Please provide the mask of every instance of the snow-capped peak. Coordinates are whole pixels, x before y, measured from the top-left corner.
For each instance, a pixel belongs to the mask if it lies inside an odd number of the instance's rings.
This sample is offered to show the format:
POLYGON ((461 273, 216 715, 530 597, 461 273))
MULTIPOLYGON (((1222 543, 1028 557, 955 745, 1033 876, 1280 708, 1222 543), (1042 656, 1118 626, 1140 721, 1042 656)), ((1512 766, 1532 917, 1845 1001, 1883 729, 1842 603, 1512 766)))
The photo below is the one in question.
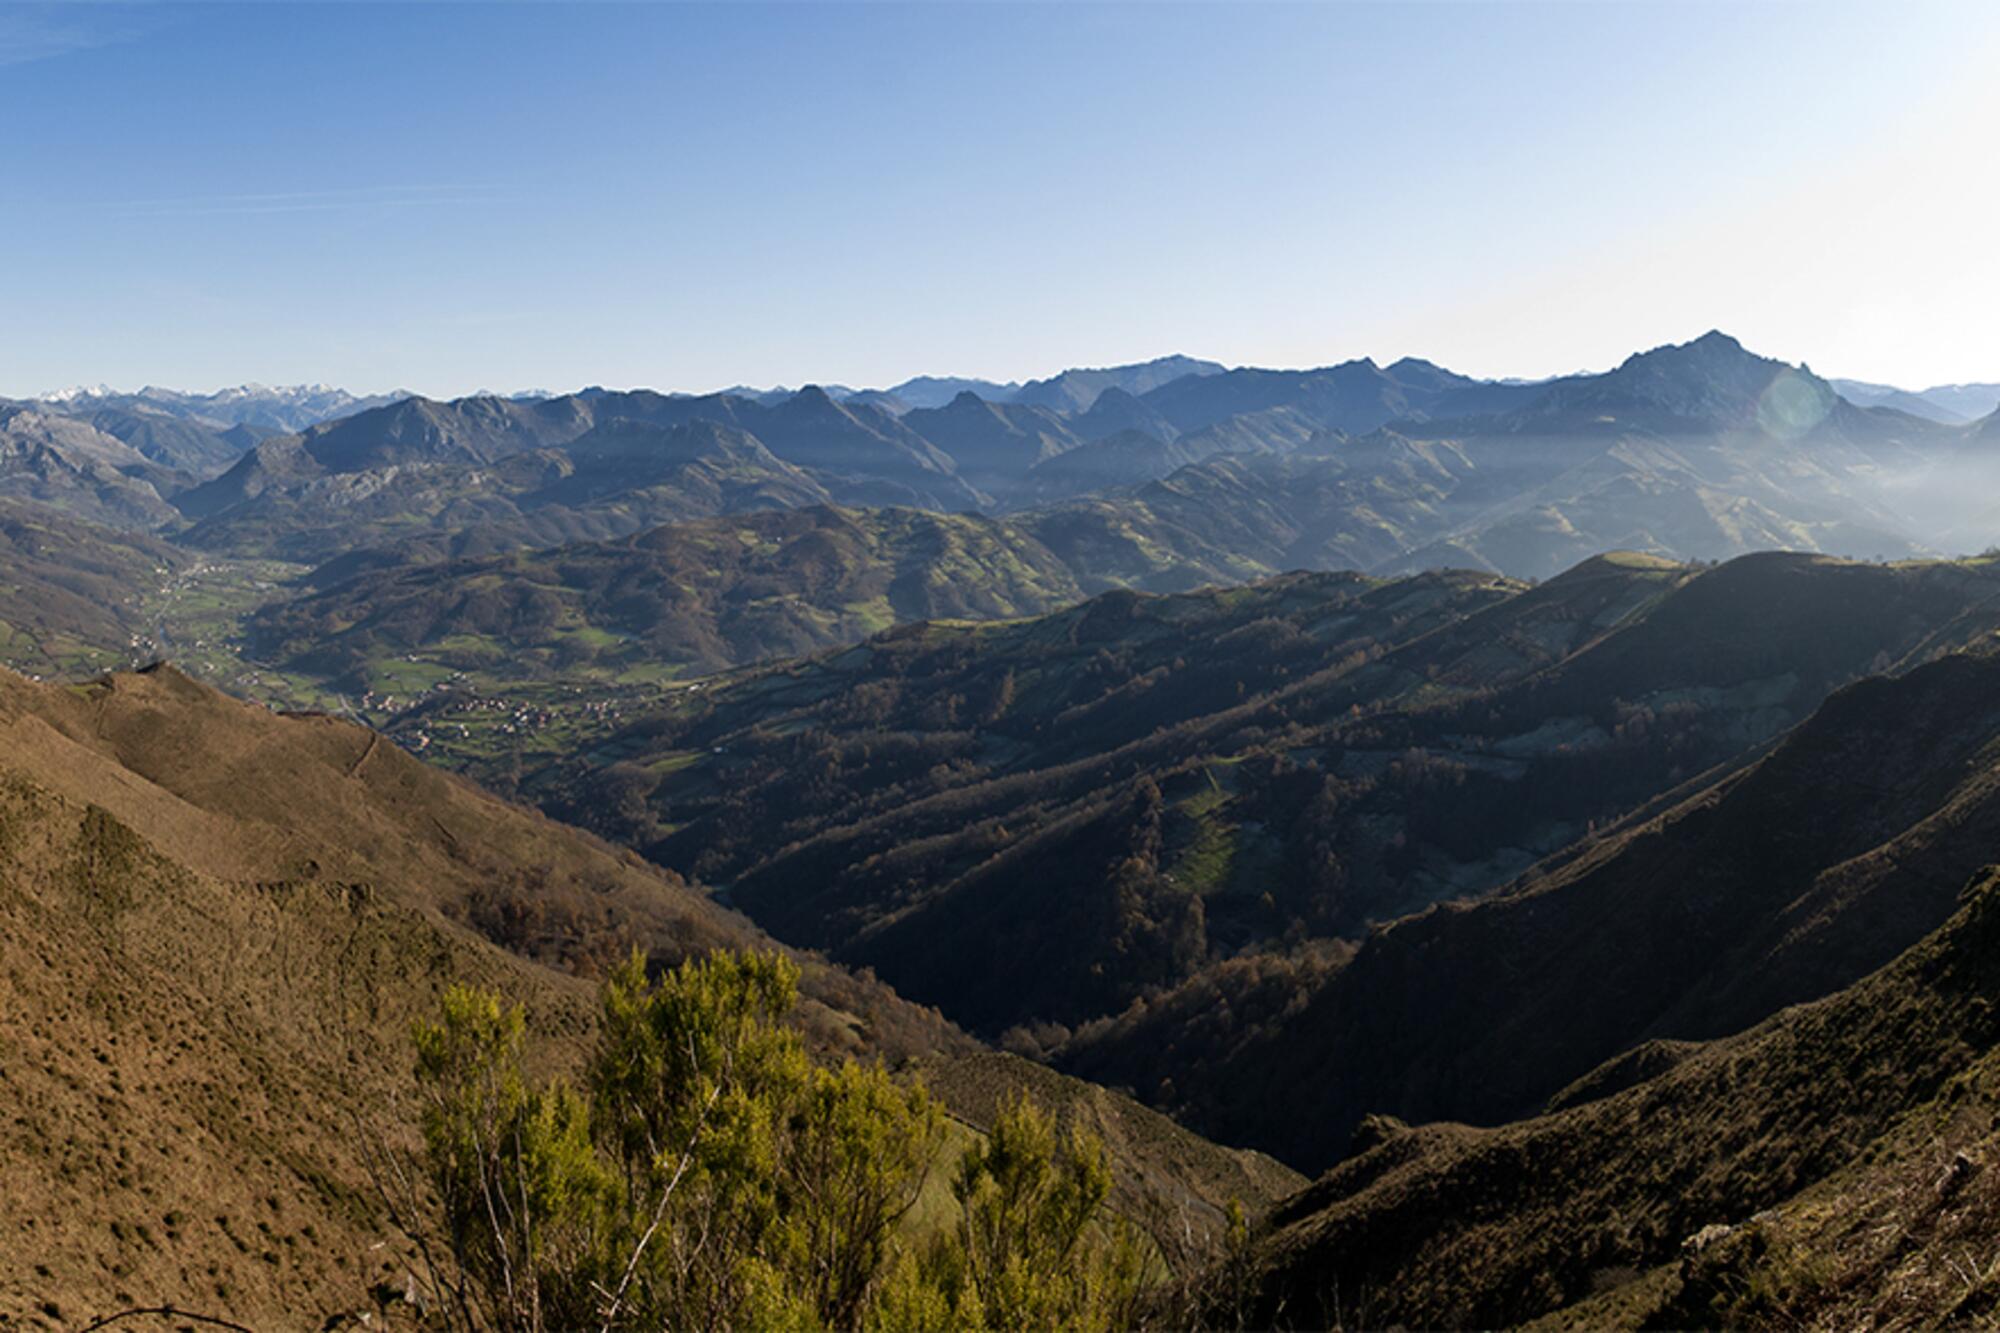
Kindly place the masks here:
POLYGON ((35 401, 54 403, 69 403, 85 399, 111 396, 116 392, 107 385, 101 383, 93 386, 78 385, 38 395, 35 401))

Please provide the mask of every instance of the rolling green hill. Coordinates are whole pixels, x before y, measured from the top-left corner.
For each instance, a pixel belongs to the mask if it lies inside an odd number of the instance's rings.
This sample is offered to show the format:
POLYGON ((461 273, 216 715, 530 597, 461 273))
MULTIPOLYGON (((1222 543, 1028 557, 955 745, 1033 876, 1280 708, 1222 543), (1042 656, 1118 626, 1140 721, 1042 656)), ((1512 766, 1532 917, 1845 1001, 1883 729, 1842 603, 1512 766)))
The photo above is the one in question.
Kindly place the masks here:
MULTIPOLYGON (((679 522, 620 540, 523 551, 557 532, 615 536, 647 512, 639 491, 598 492, 629 481, 596 482, 590 436, 572 447, 559 468, 539 454, 519 455, 489 470, 496 486, 516 468, 545 468, 535 488, 460 511, 466 525, 449 538, 418 535, 431 518, 405 523, 425 473, 413 468, 384 490, 345 503, 351 529, 369 512, 384 515, 369 531, 401 542, 337 557, 312 578, 310 594, 265 609, 251 628, 252 656, 360 691, 380 686, 381 667, 393 659, 413 660, 458 673, 505 665, 517 679, 546 678, 557 663, 590 678, 650 679, 720 670, 853 642, 893 625, 924 619, 996 619, 1045 613, 1107 588, 1182 589, 1270 576, 1312 540, 1311 566, 1396 550, 1393 526, 1380 512, 1425 509, 1420 477, 1447 466, 1451 451, 1413 446, 1397 476, 1410 479, 1411 499, 1378 501, 1362 530, 1310 528, 1266 501, 1262 481, 1238 470, 1190 471, 1119 501, 1085 500, 996 519, 901 509, 794 509, 813 482, 748 464, 733 487, 708 486, 706 503, 747 511, 679 522)), ((1335 511, 1354 490, 1333 471, 1301 462, 1287 473, 1295 502, 1335 511)), ((730 458, 772 458, 746 436, 709 427, 681 427, 733 443, 730 458)), ((661 453, 654 428, 622 425, 616 429, 651 459, 661 453)), ((691 496, 689 474, 704 458, 659 488, 662 505, 691 496)), ((274 544, 291 551, 280 513, 270 512, 274 544)), ((296 554, 313 554, 327 530, 310 528, 309 546, 296 554)))
POLYGON ((1047 550, 1005 523, 970 515, 948 516, 913 510, 848 510, 821 508, 779 510, 664 528, 612 543, 404 566, 363 574, 264 610, 251 624, 251 652, 286 668, 318 675, 355 692, 379 687, 391 663, 412 659, 502 682, 553 678, 652 680, 698 674, 857 640, 903 621, 938 618, 996 619, 1045 611, 1080 598, 1077 584, 1047 550))
MULTIPOLYGON (((1091 1024, 1142 1000, 1156 1009, 1244 952, 1283 960, 1305 939, 1362 938, 1371 923, 1499 888, 1534 864, 1715 768, 1748 759, 1849 680, 1981 640, 1994 629, 1996 583, 1987 565, 1868 566, 1804 557, 1753 557, 1705 572, 1629 555, 1599 560, 1535 588, 1484 575, 1296 576, 1239 589, 1163 597, 1119 593, 1017 624, 912 626, 851 649, 638 700, 547 750, 458 748, 455 730, 479 703, 444 692, 396 721, 396 735, 516 784, 521 793, 681 871, 728 886, 731 901, 786 939, 867 967, 975 1029, 1091 1024), (1009 961, 1025 949, 1040 961, 1026 978, 1009 961)), ((1130 1016, 1073 1039, 1064 1058, 1218 1127, 1227 1077, 1183 1079, 1175 1045, 1130 1016)), ((1295 1161, 1337 1153, 1347 1122, 1328 1114, 1282 1144, 1295 1161)), ((1280 1128, 1231 1120, 1228 1133, 1271 1147, 1280 1128)), ((1236 1033, 1189 1037, 1222 1044, 1187 1063, 1219 1069, 1236 1033)))

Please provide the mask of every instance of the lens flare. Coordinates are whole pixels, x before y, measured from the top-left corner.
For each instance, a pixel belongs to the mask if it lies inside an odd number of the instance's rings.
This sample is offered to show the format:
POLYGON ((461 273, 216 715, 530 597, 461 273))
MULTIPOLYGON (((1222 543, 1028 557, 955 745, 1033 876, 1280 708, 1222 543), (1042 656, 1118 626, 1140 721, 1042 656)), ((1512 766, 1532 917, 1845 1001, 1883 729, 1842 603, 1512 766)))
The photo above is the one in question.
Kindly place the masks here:
POLYGON ((1759 426, 1768 433, 1781 439, 1795 439, 1803 436, 1821 424, 1832 412, 1837 397, 1827 385, 1788 367, 1774 378, 1759 398, 1756 411, 1759 426))

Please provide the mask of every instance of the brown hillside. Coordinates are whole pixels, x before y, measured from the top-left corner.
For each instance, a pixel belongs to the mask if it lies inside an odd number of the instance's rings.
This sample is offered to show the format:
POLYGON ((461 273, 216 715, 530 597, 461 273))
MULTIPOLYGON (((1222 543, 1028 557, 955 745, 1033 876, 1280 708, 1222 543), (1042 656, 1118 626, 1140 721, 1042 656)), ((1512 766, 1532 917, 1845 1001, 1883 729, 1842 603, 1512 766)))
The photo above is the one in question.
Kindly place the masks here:
MULTIPOLYGON (((670 877, 422 764, 363 729, 328 718, 271 715, 161 668, 67 688, 0 676, 0 924, 7 1002, 0 1006, 0 1161, 8 1186, 0 1216, 0 1307, 60 1326, 131 1303, 169 1302, 276 1325, 370 1307, 369 1287, 402 1274, 408 1261, 371 1188, 360 1144, 407 1143, 408 1026, 451 980, 473 978, 526 1002, 543 1032, 575 1042, 593 1017, 589 984, 492 946, 481 931, 570 970, 640 943, 666 961, 709 947, 763 943, 759 932, 670 877)), ((821 966, 808 969, 806 1021, 823 1043, 899 1056, 962 1042, 944 1022, 873 985, 821 966)))
MULTIPOLYGON (((1743 1030, 1786 1005, 1827 995, 1888 962, 1951 914, 1958 887, 2000 846, 2000 660, 1958 655, 1895 679, 1870 679, 1840 692, 1766 758, 1596 845, 1550 873, 1480 903, 1447 905, 1379 930, 1304 1002, 1209 1067, 1177 1074, 1183 1093, 1217 1109, 1197 1127, 1307 1164, 1337 1161, 1350 1131, 1368 1114, 1494 1124, 1532 1113, 1601 1063, 1650 1039, 1709 1038, 1743 1030)), ((1172 1040, 1173 1005, 1129 1017, 1112 1046, 1172 1040)), ((1113 1080, 1119 1071, 1084 1053, 1075 1070, 1113 1080)))
MULTIPOLYGON (((422 764, 364 729, 323 716, 281 716, 225 697, 165 667, 66 688, 0 675, 0 1181, 0 1327, 65 1328, 128 1305, 170 1303, 264 1327, 318 1327, 331 1316, 375 1311, 378 1283, 400 1284, 414 1259, 386 1217, 367 1167, 375 1150, 411 1147, 409 1027, 453 980, 472 979, 525 1003, 552 1061, 575 1059, 595 1020, 592 983, 574 974, 639 943, 663 963, 715 946, 775 946, 755 928, 666 873, 422 764)), ((820 1047, 874 1057, 927 1056, 947 1099, 975 1124, 984 1092, 1028 1084, 1048 1100, 1089 1105, 1112 1142, 1128 1208, 1141 1212, 1149 1195, 1211 1213, 1234 1197, 1260 1208, 1300 1182, 1277 1164, 1211 1146, 1128 1102, 1018 1061, 965 1065, 975 1046, 931 1011, 907 1004, 879 983, 807 959, 801 1020, 820 1047)))
POLYGON ((983 1130, 991 1125, 1008 1096, 1023 1091, 1054 1111, 1060 1126, 1075 1124, 1105 1140, 1114 1165, 1113 1207, 1154 1227, 1163 1220, 1169 1230, 1219 1235, 1228 1203, 1237 1202, 1252 1216, 1304 1186, 1307 1178, 1263 1153, 1223 1149, 1127 1097, 1010 1054, 985 1050, 925 1056, 917 1065, 922 1077, 955 1117, 983 1130))
POLYGON ((1878 1313, 1913 1327, 1991 1319, 2000 1291, 1936 1242, 1988 1242, 1999 1199, 1977 1156, 1952 1172, 1954 1147, 1993 1136, 2000 979, 2000 878, 1989 870, 1973 885, 1952 921, 1877 974, 1822 1002, 1787 1010, 1747 1033, 1686 1053, 1664 1073, 1607 1098, 1492 1130, 1373 1122, 1367 1148, 1276 1209, 1259 1244, 1255 1322, 1296 1326, 1490 1327, 1523 1322, 1590 1299, 1569 1322, 1580 1327, 1808 1326, 1814 1310, 1832 1313, 1826 1326, 1847 1327, 1878 1313))
MULTIPOLYGON (((509 956, 367 885, 333 879, 226 880, 186 868, 107 811, 24 778, 13 761, 0 782, 0 970, 7 982, 0 1013, 0 1306, 28 1328, 70 1328, 129 1305, 169 1303, 271 1327, 318 1327, 329 1316, 373 1310, 372 1286, 400 1281, 414 1260, 389 1224, 364 1168, 364 1142, 410 1148, 406 1030, 451 979, 472 978, 528 1001, 542 1031, 582 1031, 590 1001, 585 984, 509 956)), ((120 805, 168 801, 127 790, 120 805)))

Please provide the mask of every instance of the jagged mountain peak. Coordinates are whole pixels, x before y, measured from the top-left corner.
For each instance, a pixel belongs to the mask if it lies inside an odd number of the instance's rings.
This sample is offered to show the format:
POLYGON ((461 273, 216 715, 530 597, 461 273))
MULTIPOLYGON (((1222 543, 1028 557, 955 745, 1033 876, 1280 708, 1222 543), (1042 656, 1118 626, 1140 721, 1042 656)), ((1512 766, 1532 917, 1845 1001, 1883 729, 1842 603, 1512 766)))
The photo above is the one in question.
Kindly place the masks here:
POLYGON ((1686 343, 1665 345, 1631 355, 1611 372, 1556 381, 1508 423, 1514 430, 1537 430, 1561 422, 1568 428, 1636 429, 1674 434, 1746 431, 1788 439, 1803 437, 1828 423, 1845 406, 1833 386, 1807 369, 1748 351, 1738 339, 1717 330, 1686 343))
POLYGON ((1740 353, 1746 352, 1744 346, 1738 339, 1718 329, 1712 329, 1688 343, 1689 347, 1740 353))
POLYGON ((35 395, 30 401, 53 404, 64 404, 86 399, 112 396, 116 391, 106 384, 101 382, 94 385, 76 385, 35 395))
POLYGON ((1752 351, 1733 336, 1715 330, 1682 344, 1670 344, 1633 354, 1611 373, 1629 383, 1653 382, 1733 388, 1759 394, 1777 377, 1792 377, 1811 385, 1819 396, 1830 400, 1834 395, 1832 385, 1803 364, 1796 365, 1752 351))
POLYGON ((1430 375, 1444 372, 1442 367, 1426 359, 1410 356, 1404 356, 1389 364, 1385 369, 1392 375, 1400 375, 1410 373, 1430 375))

